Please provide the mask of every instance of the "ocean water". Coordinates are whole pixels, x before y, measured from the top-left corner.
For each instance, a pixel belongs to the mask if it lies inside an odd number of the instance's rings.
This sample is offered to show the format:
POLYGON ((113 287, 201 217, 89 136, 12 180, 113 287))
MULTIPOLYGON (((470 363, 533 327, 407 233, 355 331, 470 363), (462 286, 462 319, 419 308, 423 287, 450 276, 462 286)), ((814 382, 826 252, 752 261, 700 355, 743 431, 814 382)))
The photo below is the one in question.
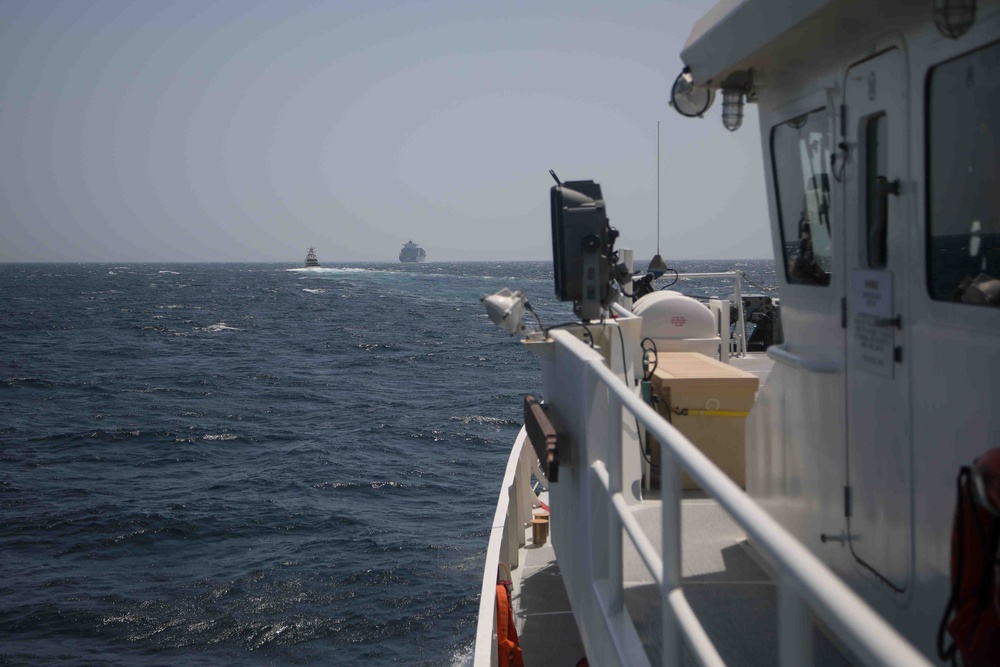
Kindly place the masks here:
MULTIPOLYGON (((197 665, 265 664, 463 665, 470 664, 485 547, 504 465, 521 420, 522 394, 539 391, 538 365, 527 350, 489 323, 478 297, 505 287, 525 290, 547 325, 569 320, 570 308, 554 301, 550 262, 339 265, 309 270, 274 264, 0 264, 0 664, 197 665)), ((675 262, 680 271, 744 270, 755 285, 774 287, 773 261, 675 262)), ((702 295, 729 293, 724 283, 707 281, 682 290, 702 295)))

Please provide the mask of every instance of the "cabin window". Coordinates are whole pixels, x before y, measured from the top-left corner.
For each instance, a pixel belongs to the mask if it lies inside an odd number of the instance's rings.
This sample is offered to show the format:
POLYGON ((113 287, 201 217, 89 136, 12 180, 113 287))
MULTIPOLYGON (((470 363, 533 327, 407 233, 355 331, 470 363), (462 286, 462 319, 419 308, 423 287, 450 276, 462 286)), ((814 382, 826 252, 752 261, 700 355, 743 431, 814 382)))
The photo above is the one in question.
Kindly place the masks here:
POLYGON ((818 109, 773 127, 771 134, 771 150, 786 278, 789 283, 812 285, 829 285, 833 248, 832 242, 830 181, 831 131, 829 114, 823 109, 818 109))
POLYGON ((885 268, 887 259, 888 210, 886 198, 883 193, 885 187, 888 158, 887 151, 887 118, 885 114, 880 114, 867 119, 865 126, 865 184, 867 243, 867 262, 869 268, 885 268))
POLYGON ((927 246, 928 286, 932 299, 984 306, 1000 307, 1000 157, 1000 42, 932 68, 929 74, 927 88, 927 178, 928 242, 927 246))

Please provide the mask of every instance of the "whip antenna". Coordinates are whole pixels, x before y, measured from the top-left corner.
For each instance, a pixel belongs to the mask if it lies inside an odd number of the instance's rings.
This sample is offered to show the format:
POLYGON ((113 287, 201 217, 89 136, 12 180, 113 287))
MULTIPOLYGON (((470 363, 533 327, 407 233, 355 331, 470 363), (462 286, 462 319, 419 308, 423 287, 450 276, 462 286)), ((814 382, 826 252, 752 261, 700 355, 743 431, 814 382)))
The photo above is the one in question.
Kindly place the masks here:
POLYGON ((662 276, 668 269, 665 262, 660 254, 660 122, 657 120, 657 251, 648 266, 648 271, 656 277, 662 276))

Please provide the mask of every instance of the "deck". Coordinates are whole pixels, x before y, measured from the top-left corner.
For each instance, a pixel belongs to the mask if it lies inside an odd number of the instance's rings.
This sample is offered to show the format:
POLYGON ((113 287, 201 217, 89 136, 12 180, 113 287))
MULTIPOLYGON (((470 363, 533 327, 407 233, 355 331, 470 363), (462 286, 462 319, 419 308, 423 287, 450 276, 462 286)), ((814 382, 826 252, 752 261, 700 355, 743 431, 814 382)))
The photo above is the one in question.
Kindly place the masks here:
MULTIPOLYGON (((681 513, 682 527, 682 584, 687 600, 725 662, 732 665, 767 666, 777 664, 777 591, 775 581, 742 532, 717 502, 698 490, 684 491, 681 513)), ((585 654, 551 541, 538 545, 533 544, 530 526, 521 553, 521 566, 512 572, 517 626, 526 667, 574 667, 585 654)), ((625 578, 625 605, 638 630, 651 665, 662 665, 660 641, 660 592, 632 544, 626 540, 623 555, 625 578)), ((661 550, 661 504, 654 492, 645 492, 643 502, 631 509, 649 540, 661 550)), ((815 664, 830 665, 852 664, 821 632, 815 632, 815 664)), ((763 354, 753 354, 732 361, 733 365, 765 381, 774 363, 763 354)), ((685 664, 696 664, 692 656, 685 653, 685 664)), ((540 498, 547 503, 547 493, 540 498)))
MULTIPOLYGON (((732 665, 767 666, 777 664, 776 584, 740 531, 717 503, 698 491, 686 491, 682 505, 683 557, 682 584, 688 601, 725 662, 732 665)), ((521 566, 513 572, 516 621, 526 667, 574 667, 585 654, 551 543, 534 545, 528 528, 521 566)), ((627 542, 623 556, 626 579, 625 604, 642 638, 651 664, 661 665, 659 640, 660 616, 660 593, 635 550, 627 542)), ((661 505, 657 499, 647 499, 633 511, 652 544, 660 544, 661 505)), ((847 665, 852 664, 820 632, 815 639, 817 665, 847 665)), ((684 664, 696 664, 688 654, 684 664)))

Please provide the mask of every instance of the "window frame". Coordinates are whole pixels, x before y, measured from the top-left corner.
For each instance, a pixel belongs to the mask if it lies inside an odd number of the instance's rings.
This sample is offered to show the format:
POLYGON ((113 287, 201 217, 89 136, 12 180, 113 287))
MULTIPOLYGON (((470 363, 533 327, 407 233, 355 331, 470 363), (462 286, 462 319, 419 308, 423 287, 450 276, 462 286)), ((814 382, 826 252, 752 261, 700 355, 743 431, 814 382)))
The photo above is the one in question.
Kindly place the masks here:
MULTIPOLYGON (((941 296, 939 289, 935 289, 934 282, 941 272, 936 273, 935 238, 949 237, 949 234, 934 234, 935 210, 933 166, 932 145, 934 122, 932 115, 932 89, 935 75, 941 68, 975 56, 978 53, 989 50, 1000 50, 1000 40, 993 40, 976 46, 948 58, 929 64, 924 74, 923 99, 923 133, 924 221, 923 228, 925 248, 924 247, 925 293, 932 304, 946 309, 956 305, 973 317, 973 313, 981 312, 988 317, 995 317, 1000 310, 1000 305, 992 307, 988 304, 979 304, 966 302, 954 297, 941 296)), ((995 126, 1000 132, 1000 122, 995 126)))
POLYGON ((836 205, 836 189, 833 184, 837 179, 834 168, 827 160, 821 158, 821 165, 825 170, 816 175, 827 184, 827 215, 830 249, 827 259, 829 266, 824 282, 813 282, 792 279, 789 265, 794 256, 789 254, 786 236, 786 212, 782 204, 782 180, 779 175, 778 158, 774 147, 778 129, 804 116, 822 118, 825 128, 828 147, 831 155, 835 154, 834 150, 836 138, 833 119, 835 106, 826 94, 820 93, 808 97, 788 107, 779 120, 771 125, 768 140, 768 150, 771 167, 772 194, 777 215, 777 237, 776 261, 779 257, 783 266, 782 275, 786 284, 793 287, 829 287, 834 285, 839 263, 839 218, 836 214, 840 207, 836 205))

